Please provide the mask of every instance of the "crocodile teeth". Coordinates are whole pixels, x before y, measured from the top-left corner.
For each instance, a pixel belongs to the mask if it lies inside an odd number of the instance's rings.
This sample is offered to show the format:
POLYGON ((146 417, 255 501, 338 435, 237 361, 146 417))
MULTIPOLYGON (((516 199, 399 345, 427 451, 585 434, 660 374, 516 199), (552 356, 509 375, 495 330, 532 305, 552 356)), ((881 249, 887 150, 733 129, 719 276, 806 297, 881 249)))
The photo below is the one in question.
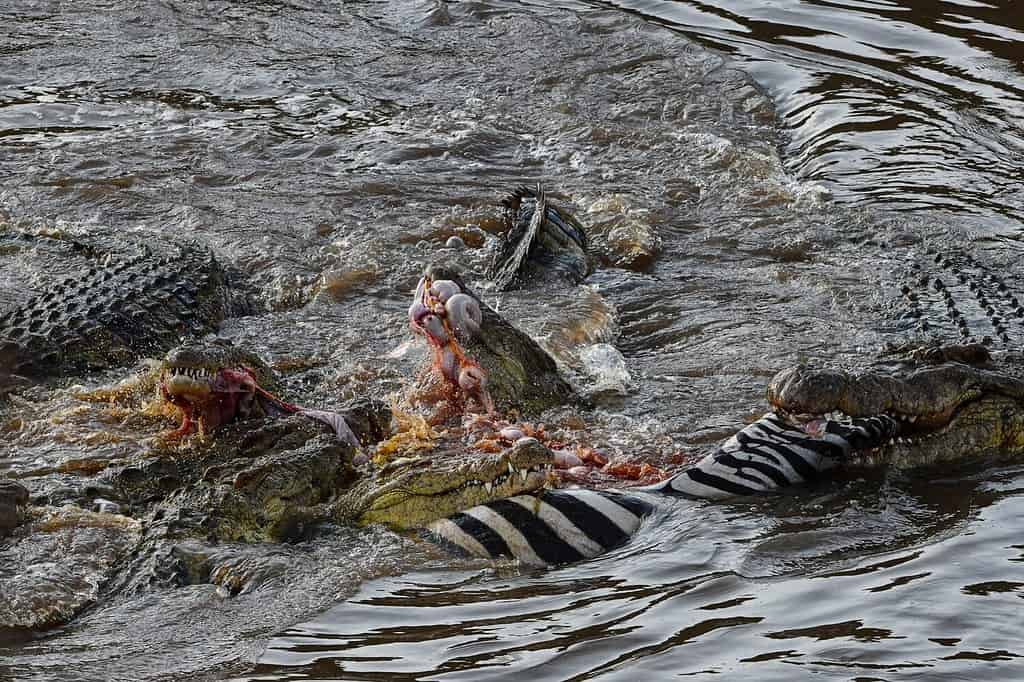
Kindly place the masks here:
POLYGON ((485 491, 489 494, 491 494, 493 490, 493 483, 489 482, 485 482, 484 485, 485 491))
POLYGON ((524 468, 519 470, 520 475, 524 483, 526 482, 528 477, 528 473, 529 473, 527 469, 524 468))
POLYGON ((510 475, 515 473, 515 469, 511 461, 507 462, 508 471, 510 475))

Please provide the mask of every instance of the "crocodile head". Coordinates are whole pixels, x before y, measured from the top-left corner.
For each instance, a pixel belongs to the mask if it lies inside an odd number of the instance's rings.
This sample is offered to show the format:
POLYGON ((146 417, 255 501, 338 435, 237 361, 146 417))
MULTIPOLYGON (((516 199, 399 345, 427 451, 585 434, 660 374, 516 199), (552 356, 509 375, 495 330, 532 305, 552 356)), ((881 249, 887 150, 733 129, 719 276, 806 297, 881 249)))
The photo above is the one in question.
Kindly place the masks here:
MULTIPOLYGON (((315 420, 295 415, 237 422, 216 432, 213 438, 192 443, 187 458, 177 448, 166 455, 161 449, 137 462, 110 470, 107 477, 118 493, 140 511, 152 505, 150 513, 183 520, 174 531, 223 542, 271 542, 300 538, 312 526, 326 521, 361 524, 381 523, 398 530, 419 528, 444 517, 480 504, 541 490, 548 481, 556 456, 536 441, 526 439, 498 453, 478 452, 469 448, 441 449, 413 459, 397 460, 380 467, 360 457, 361 451, 344 440, 329 435, 315 420)), ((353 430, 361 440, 372 441, 381 435, 366 432, 355 420, 353 430)), ((345 412, 346 419, 368 407, 371 422, 378 416, 373 404, 345 412)))
POLYGON ((776 411, 792 422, 811 430, 823 420, 888 415, 900 423, 899 435, 891 443, 876 450, 861 452, 854 462, 866 464, 885 463, 900 467, 911 467, 959 459, 971 455, 1024 452, 1024 381, 1005 370, 946 361, 950 354, 942 353, 935 366, 875 368, 858 373, 798 366, 782 371, 774 377, 768 388, 768 400, 776 411))
POLYGON ((460 450, 431 452, 426 456, 395 460, 366 474, 337 504, 336 517, 361 523, 382 523, 396 529, 420 528, 433 521, 480 504, 521 494, 539 491, 549 480, 555 461, 555 455, 534 438, 523 438, 499 454, 460 450))
POLYGON ((182 424, 173 435, 184 436, 196 429, 208 433, 235 419, 297 412, 299 409, 273 397, 268 391, 274 388, 273 372, 256 356, 220 338, 188 342, 170 351, 161 365, 160 391, 163 398, 177 407, 182 415, 182 424))
MULTIPOLYGON (((328 436, 314 420, 294 416, 238 422, 216 433, 214 439, 197 444, 189 457, 152 457, 109 474, 111 481, 122 495, 138 506, 154 501, 169 510, 189 510, 188 519, 202 520, 194 532, 223 541, 276 541, 300 536, 304 527, 327 520, 360 524, 381 523, 397 530, 419 528, 444 517, 481 504, 542 489, 548 481, 556 456, 534 439, 524 438, 499 453, 480 452, 467 448, 438 449, 421 457, 399 459, 381 466, 359 459, 359 452, 352 444, 328 436)), ((368 413, 371 421, 377 418, 373 404, 346 411, 346 419, 359 412, 368 413)), ((353 428, 361 439, 372 440, 381 434, 365 432, 356 419, 353 428)))
POLYGON ((569 384, 560 376, 555 361, 530 337, 513 326, 487 305, 466 285, 455 270, 441 265, 429 265, 419 283, 408 315, 413 331, 425 338, 432 351, 434 374, 450 394, 452 402, 460 406, 476 405, 487 413, 512 409, 526 413, 536 413, 574 398, 575 394, 569 384))

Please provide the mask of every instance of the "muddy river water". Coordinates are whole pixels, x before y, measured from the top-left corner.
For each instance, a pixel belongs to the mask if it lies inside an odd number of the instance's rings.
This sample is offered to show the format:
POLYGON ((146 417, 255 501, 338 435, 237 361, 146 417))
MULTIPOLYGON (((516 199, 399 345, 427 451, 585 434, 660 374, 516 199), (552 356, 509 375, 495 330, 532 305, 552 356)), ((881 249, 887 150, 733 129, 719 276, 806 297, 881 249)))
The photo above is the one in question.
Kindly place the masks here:
MULTIPOLYGON (((222 334, 255 349, 283 371, 287 394, 328 409, 353 396, 401 391, 422 359, 403 317, 423 264, 444 259, 479 273, 494 246, 500 196, 515 185, 540 181, 589 228, 600 265, 582 288, 539 295, 483 291, 485 300, 546 345, 595 407, 555 410, 544 421, 574 429, 605 453, 663 462, 704 452, 765 410, 764 387, 772 373, 797 361, 851 367, 873 360, 885 344, 956 332, 936 306, 908 318, 900 291, 909 270, 935 253, 970 252, 1024 296, 1024 13, 1010 0, 859 0, 542 2, 201 2, 0 2, 0 216, 4 229, 79 235, 106 225, 140 239, 156 234, 204 243, 240 272, 259 297, 261 313, 227 321, 222 334)), ((819 487, 762 501, 666 503, 627 546, 597 559, 548 571, 456 560, 377 528, 328 527, 305 542, 255 549, 253 579, 236 595, 212 585, 113 592, 65 626, 32 637, 0 638, 0 680, 245 680, 738 679, 937 680, 1024 679, 1024 463, 976 460, 951 470, 854 472, 819 487)), ((133 373, 130 367, 33 389, 0 408, 0 473, 42 487, 142 453, 152 433, 75 397, 133 373)), ((67 266, 42 252, 0 251, 0 304, 16 304, 67 266)), ((995 345, 1020 348, 1024 327, 1014 322, 995 345)))

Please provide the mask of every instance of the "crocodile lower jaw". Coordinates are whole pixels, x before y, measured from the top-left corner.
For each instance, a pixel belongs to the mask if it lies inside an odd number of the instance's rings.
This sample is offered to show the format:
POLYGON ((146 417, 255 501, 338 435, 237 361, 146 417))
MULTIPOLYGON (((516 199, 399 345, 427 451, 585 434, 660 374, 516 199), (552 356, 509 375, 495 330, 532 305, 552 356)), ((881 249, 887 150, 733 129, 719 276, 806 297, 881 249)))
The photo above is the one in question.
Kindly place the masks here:
POLYGON ((381 523, 400 530, 422 527, 440 518, 487 502, 541 490, 553 479, 553 464, 549 463, 528 468, 510 468, 509 472, 487 481, 473 479, 467 480, 456 486, 444 489, 420 492, 407 489, 388 491, 369 502, 358 518, 359 523, 381 523))

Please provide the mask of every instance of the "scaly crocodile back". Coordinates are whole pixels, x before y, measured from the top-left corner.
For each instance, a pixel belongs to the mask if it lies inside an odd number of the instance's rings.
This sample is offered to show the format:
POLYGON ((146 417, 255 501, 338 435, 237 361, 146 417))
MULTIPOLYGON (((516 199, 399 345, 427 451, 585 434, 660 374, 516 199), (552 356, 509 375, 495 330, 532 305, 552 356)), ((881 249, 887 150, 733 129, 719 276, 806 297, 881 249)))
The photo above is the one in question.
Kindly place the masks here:
POLYGON ((0 373, 36 377, 68 374, 128 363, 141 356, 161 354, 180 342, 181 338, 215 331, 225 317, 246 312, 244 304, 230 290, 227 274, 210 252, 196 245, 162 245, 158 256, 145 247, 140 255, 120 260, 111 258, 87 267, 79 275, 66 277, 19 307, 0 315, 0 373))

